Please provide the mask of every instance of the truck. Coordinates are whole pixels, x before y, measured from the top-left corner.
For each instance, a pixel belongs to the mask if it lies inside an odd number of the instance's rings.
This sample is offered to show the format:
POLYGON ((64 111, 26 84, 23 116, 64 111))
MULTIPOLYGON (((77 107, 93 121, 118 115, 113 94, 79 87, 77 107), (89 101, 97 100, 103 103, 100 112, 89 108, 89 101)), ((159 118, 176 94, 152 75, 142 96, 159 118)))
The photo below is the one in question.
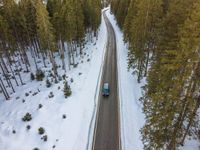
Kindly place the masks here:
POLYGON ((103 86, 102 94, 104 97, 108 97, 110 93, 109 84, 108 83, 104 83, 103 86))

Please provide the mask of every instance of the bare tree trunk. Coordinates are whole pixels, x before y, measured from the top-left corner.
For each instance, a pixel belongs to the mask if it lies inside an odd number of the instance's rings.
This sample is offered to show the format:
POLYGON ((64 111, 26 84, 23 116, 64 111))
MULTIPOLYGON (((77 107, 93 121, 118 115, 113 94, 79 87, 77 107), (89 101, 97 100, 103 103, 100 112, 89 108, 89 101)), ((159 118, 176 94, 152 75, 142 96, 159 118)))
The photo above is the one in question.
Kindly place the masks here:
POLYGON ((145 72, 144 77, 148 76, 147 75, 148 69, 149 59, 149 54, 150 56, 149 52, 150 53, 148 49, 147 51, 147 56, 145 68, 145 72))
POLYGON ((45 61, 45 55, 43 51, 42 54, 42 58, 45 69, 47 67, 45 61))
POLYGON ((0 62, 0 66, 2 71, 7 83, 8 87, 11 87, 10 83, 8 82, 7 75, 4 70, 1 63, 0 62))
POLYGON ((198 96, 196 104, 194 109, 192 113, 193 114, 191 114, 189 119, 190 119, 186 129, 186 131, 181 141, 182 146, 184 142, 186 137, 188 134, 190 128, 193 122, 197 112, 200 106, 200 96, 198 96))
POLYGON ((80 49, 80 55, 81 57, 83 52, 81 51, 83 50, 82 45, 82 43, 79 39, 80 49))
MULTIPOLYGON (((188 134, 190 128, 193 122, 198 110, 200 106, 200 93, 198 93, 197 97, 194 97, 195 100, 196 98, 196 103, 194 108, 191 113, 189 117, 189 122, 187 126, 186 131, 181 141, 182 146, 184 142, 186 137, 188 134)), ((194 71, 192 75, 193 75, 193 86, 195 86, 191 89, 193 90, 192 93, 193 95, 196 87, 196 85, 195 78, 199 78, 198 73, 197 73, 200 68, 200 60, 196 65, 194 69, 194 71)), ((199 90, 198 92, 200 92, 199 90)))
POLYGON ((68 65, 70 71, 71 68, 71 62, 70 49, 70 44, 68 42, 67 46, 68 52, 67 51, 68 59, 68 65))
POLYGON ((9 99, 8 95, 7 95, 2 86, 0 82, 0 87, 7 101, 9 99))
POLYGON ((11 64, 10 64, 8 60, 9 65, 8 65, 10 68, 12 74, 17 86, 19 86, 19 85, 15 76, 14 72, 13 72, 11 64))
POLYGON ((39 44, 36 40, 35 38, 33 41, 33 44, 36 50, 37 56, 40 60, 40 50, 41 50, 39 46, 39 44))
POLYGON ((36 57, 33 49, 31 46, 31 51, 33 51, 33 53, 32 57, 33 57, 36 69, 37 70, 38 70, 38 66, 36 61, 36 57))
POLYGON ((74 56, 74 52, 73 47, 71 41, 70 43, 70 48, 72 61, 73 66, 75 63, 74 56))
POLYGON ((22 51, 23 56, 25 61, 26 71, 29 72, 30 63, 28 59, 28 57, 24 48, 22 51))
POLYGON ((2 56, 1 55, 2 65, 3 63, 3 68, 5 68, 6 72, 9 73, 9 71, 5 62, 2 56))
POLYGON ((138 80, 137 78, 138 83, 140 83, 142 74, 142 65, 141 60, 139 60, 138 65, 138 80))
POLYGON ((0 80, 1 84, 0 82, 1 90, 2 88, 5 93, 5 96, 7 100, 10 98, 10 97, 7 91, 1 78, 0 76, 0 80))
POLYGON ((62 69, 65 70, 66 73, 66 69, 65 60, 64 62, 65 58, 64 54, 65 48, 64 42, 60 39, 60 43, 61 53, 62 65, 62 69))
MULTIPOLYGON (((24 85, 24 84, 21 77, 20 72, 16 63, 17 62, 14 62, 17 72, 17 74, 19 77, 21 84, 24 85)), ((19 59, 18 56, 17 58, 19 59)), ((19 60, 18 59, 18 61, 19 61, 19 60)))

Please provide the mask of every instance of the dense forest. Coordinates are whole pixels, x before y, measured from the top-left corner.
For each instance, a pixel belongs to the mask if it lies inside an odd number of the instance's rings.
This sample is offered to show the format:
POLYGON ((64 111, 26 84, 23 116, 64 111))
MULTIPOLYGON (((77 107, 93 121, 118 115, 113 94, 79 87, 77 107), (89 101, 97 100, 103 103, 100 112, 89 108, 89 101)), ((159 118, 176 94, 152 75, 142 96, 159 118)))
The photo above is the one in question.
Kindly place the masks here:
POLYGON ((141 100, 146 118, 145 126, 141 130, 143 143, 145 149, 164 149, 173 150, 177 147, 184 144, 185 139, 189 135, 195 135, 200 124, 198 121, 198 110, 200 106, 200 38, 200 0, 116 0, 111 1, 111 8, 116 17, 118 24, 124 33, 124 40, 128 45, 129 51, 128 60, 129 68, 133 68, 139 83, 145 76, 147 81, 141 100))
MULTIPOLYGON (((42 0, 1 0, 0 3, 0 63, 2 78, 0 78, 0 87, 6 99, 8 99, 9 95, 6 88, 12 88, 13 92, 15 92, 13 84, 16 83, 17 87, 20 84, 24 85, 21 75, 22 71, 29 73, 31 68, 36 67, 36 73, 42 73, 37 64, 37 60, 41 58, 45 68, 46 66, 46 60, 50 60, 55 79, 57 76, 57 66, 55 58, 55 53, 59 53, 60 57, 62 60, 62 69, 66 71, 66 63, 69 69, 76 66, 75 58, 83 55, 82 50, 88 40, 93 40, 95 36, 98 39, 98 29, 101 22, 101 0, 48 0, 47 2, 42 0), (28 55, 29 51, 35 63, 30 63, 28 55), (33 66, 30 64, 36 64, 33 66)), ((32 72, 31 76, 34 77, 32 72)))

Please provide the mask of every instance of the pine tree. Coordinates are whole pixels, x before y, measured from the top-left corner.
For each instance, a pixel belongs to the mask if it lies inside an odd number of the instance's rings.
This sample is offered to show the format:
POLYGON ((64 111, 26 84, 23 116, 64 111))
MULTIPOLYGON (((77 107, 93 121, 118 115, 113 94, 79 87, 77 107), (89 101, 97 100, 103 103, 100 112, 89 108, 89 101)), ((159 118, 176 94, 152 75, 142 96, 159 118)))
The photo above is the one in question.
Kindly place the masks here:
POLYGON ((120 0, 118 6, 118 8, 116 14, 117 21, 119 25, 120 28, 123 28, 126 16, 127 16, 128 10, 130 3, 131 0, 120 0))
POLYGON ((134 4, 132 0, 131 6, 136 8, 135 12, 131 9, 130 8, 128 12, 132 14, 128 15, 129 19, 131 17, 130 15, 134 15, 132 18, 133 22, 129 28, 129 23, 127 19, 126 22, 126 31, 130 32, 125 34, 128 35, 126 36, 131 35, 129 46, 129 68, 133 68, 137 74, 139 83, 142 78, 142 77, 147 75, 147 71, 150 57, 150 53, 152 53, 155 49, 156 42, 158 38, 159 27, 160 27, 158 23, 162 20, 159 19, 162 17, 162 0, 153 1, 149 0, 148 1, 144 0, 145 1, 141 0, 142 1, 138 1, 134 4), (133 14, 132 13, 136 13, 135 15, 133 14))
POLYGON ((133 25, 134 19, 137 13, 136 2, 136 0, 131 0, 131 1, 128 8, 127 16, 125 18, 123 30, 124 30, 124 38, 125 42, 129 43, 127 42, 131 41, 131 36, 132 38, 131 33, 131 28, 133 25))
POLYGON ((51 87, 51 83, 48 78, 46 81, 46 86, 47 88, 51 87))
POLYGON ((65 98, 68 98, 72 93, 70 86, 69 87, 68 82, 65 82, 64 87, 64 94, 65 98))
MULTIPOLYGON (((82 3, 78 0, 74 0, 73 3, 74 10, 75 12, 76 32, 75 39, 78 43, 78 44, 80 47, 81 49, 81 45, 84 39, 83 40, 85 32, 84 25, 84 19, 83 12, 82 3)), ((82 53, 81 50, 80 53, 82 53)))
POLYGON ((53 53, 55 50, 55 41, 54 30, 52 24, 51 24, 48 12, 45 7, 41 0, 37 0, 35 3, 36 11, 36 16, 37 32, 40 45, 40 47, 42 51, 42 53, 47 53, 48 51, 50 59, 52 63, 54 74, 55 75, 57 75, 57 68, 56 63, 54 59, 53 53))
POLYGON ((196 50, 197 44, 195 35, 197 30, 197 26, 193 27, 191 26, 195 21, 188 24, 184 22, 193 17, 189 16, 195 2, 183 1, 174 1, 169 4, 168 11, 163 21, 164 30, 161 35, 160 42, 156 50, 156 58, 149 72, 145 89, 145 94, 142 101, 144 106, 143 109, 146 116, 146 123, 142 130, 144 144, 146 149, 156 148, 157 149, 174 149, 182 143, 183 143, 185 135, 189 133, 189 129, 195 120, 196 112, 196 108, 200 106, 197 102, 197 98, 194 98, 194 93, 198 91, 199 86, 199 82, 197 78, 199 63, 198 51, 196 50), (186 121, 189 124, 185 127, 186 121), (187 27, 181 27, 187 25, 187 27))

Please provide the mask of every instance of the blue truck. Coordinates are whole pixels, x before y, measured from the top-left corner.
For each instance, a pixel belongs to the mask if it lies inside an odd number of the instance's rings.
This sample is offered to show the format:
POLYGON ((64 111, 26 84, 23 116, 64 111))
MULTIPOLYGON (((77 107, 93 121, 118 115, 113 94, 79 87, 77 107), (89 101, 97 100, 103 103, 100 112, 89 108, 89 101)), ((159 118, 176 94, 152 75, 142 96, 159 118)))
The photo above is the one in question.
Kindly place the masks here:
POLYGON ((108 83, 104 83, 102 93, 103 96, 105 97, 109 96, 110 92, 109 85, 108 83))

